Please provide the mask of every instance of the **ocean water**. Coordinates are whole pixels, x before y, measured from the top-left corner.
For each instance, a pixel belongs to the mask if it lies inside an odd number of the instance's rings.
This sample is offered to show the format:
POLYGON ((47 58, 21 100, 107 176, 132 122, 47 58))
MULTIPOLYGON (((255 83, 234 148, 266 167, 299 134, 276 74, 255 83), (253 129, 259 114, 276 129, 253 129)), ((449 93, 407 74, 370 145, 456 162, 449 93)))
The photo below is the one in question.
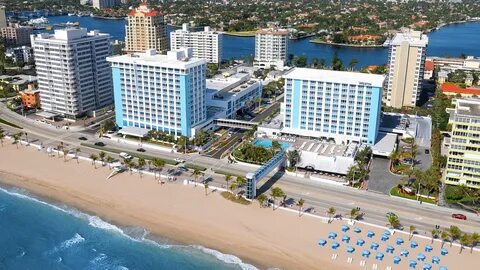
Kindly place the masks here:
POLYGON ((154 242, 145 229, 137 227, 121 228, 108 223, 95 216, 89 215, 67 206, 48 203, 38 199, 21 189, 2 187, 0 191, 0 269, 4 270, 37 269, 100 269, 104 270, 111 269, 125 270, 130 269, 240 269, 257 269, 253 266, 244 263, 237 257, 199 246, 185 246, 173 244, 168 240, 157 238, 154 242))

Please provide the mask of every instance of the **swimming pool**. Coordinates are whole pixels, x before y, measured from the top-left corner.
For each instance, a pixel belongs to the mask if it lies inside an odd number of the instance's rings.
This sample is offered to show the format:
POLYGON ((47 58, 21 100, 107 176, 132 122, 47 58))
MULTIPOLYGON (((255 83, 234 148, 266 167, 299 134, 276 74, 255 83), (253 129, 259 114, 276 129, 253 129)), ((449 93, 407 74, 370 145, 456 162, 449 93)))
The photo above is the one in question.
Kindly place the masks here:
MULTIPOLYGON (((268 139, 257 139, 254 141, 254 145, 259 146, 261 146, 267 148, 271 148, 272 146, 272 140, 268 139)), ((286 149, 291 145, 285 142, 280 142, 281 147, 282 149, 286 149)))

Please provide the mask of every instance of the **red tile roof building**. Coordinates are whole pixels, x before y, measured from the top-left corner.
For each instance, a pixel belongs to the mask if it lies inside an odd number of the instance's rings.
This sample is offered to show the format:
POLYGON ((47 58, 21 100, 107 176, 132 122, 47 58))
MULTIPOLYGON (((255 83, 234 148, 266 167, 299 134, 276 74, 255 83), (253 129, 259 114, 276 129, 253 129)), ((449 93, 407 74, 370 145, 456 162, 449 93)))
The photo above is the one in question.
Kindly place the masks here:
POLYGON ((452 83, 443 83, 441 86, 442 92, 447 95, 455 95, 459 94, 465 97, 474 96, 472 95, 480 96, 480 88, 462 88, 456 84, 452 83))

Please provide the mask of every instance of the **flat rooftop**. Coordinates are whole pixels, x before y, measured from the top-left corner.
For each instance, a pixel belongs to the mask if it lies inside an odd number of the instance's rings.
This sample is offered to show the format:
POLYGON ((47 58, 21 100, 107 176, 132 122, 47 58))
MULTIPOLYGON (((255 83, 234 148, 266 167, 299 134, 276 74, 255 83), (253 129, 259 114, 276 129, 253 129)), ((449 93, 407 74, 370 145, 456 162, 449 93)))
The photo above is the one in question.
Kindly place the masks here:
POLYGON ((369 74, 357 72, 338 71, 317 69, 305 68, 295 68, 284 76, 284 78, 291 79, 310 80, 315 81, 319 81, 340 83, 355 84, 355 85, 362 84, 369 84, 376 87, 383 87, 383 85, 385 78, 383 75, 369 74))
POLYGON ((181 68, 183 69, 202 64, 206 64, 206 60, 197 58, 190 57, 189 53, 182 51, 184 50, 174 51, 170 51, 165 55, 157 53, 155 50, 148 50, 143 53, 134 53, 122 55, 117 56, 107 57, 107 61, 113 63, 121 63, 138 64, 142 64, 148 66, 168 67, 175 68, 181 68))
POLYGON ((391 45, 399 45, 404 42, 409 42, 410 45, 413 46, 423 47, 427 46, 428 42, 428 36, 419 31, 405 31, 407 32, 403 32, 397 33, 391 42, 391 45))
POLYGON ((456 103, 455 113, 458 114, 470 116, 475 117, 480 117, 480 99, 476 98, 472 98, 468 99, 458 99, 456 103))
POLYGON ((304 141, 297 150, 317 153, 318 155, 325 156, 329 157, 344 156, 345 153, 347 149, 347 145, 339 145, 334 143, 326 142, 304 141))

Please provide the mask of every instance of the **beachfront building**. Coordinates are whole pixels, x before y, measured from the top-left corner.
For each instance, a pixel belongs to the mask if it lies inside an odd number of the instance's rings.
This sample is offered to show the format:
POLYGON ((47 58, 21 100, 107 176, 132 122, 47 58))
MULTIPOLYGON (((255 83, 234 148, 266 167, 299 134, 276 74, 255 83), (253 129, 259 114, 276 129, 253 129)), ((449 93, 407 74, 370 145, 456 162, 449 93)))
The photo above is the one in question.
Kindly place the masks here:
POLYGON ((111 63, 112 69, 114 89, 116 122, 119 127, 132 127, 137 130, 155 130, 168 133, 177 136, 184 136, 191 137, 195 135, 195 127, 206 119, 206 104, 205 100, 206 88, 206 61, 192 57, 192 49, 188 48, 177 51, 170 51, 165 55, 158 54, 154 48, 142 53, 137 53, 110 57, 106 60, 111 63))
POLYGON ((255 67, 269 69, 267 68, 275 67, 279 69, 283 68, 286 62, 288 51, 288 30, 275 27, 263 29, 257 31, 255 37, 255 50, 254 65, 255 67))
POLYGON ((139 7, 129 12, 127 19, 125 45, 125 52, 129 53, 138 52, 144 52, 148 49, 154 49, 158 52, 165 53, 168 48, 168 44, 166 26, 163 15, 159 12, 149 7, 148 3, 142 2, 139 7))
POLYGON ((20 46, 22 47, 8 48, 5 53, 5 57, 11 59, 13 63, 28 63, 33 60, 33 51, 31 47, 27 46, 20 46))
POLYGON ((181 29, 171 32, 170 35, 171 50, 178 50, 182 48, 193 48, 193 57, 198 58, 205 59, 209 63, 213 63, 217 64, 221 63, 222 57, 222 48, 223 34, 216 31, 212 31, 210 27, 205 27, 203 31, 190 31, 188 28, 188 24, 183 24, 181 29))
POLYGON ((452 126, 450 146, 448 150, 448 156, 444 182, 453 185, 465 185, 474 188, 480 188, 480 99, 476 98, 469 99, 457 99, 455 102, 456 107, 450 111, 451 116, 449 122, 452 126))
POLYGON ((0 28, 0 39, 8 46, 18 46, 29 45, 30 43, 30 36, 32 33, 32 27, 22 26, 18 24, 11 24, 7 26, 0 28))
POLYGON ((31 36, 38 79, 38 87, 43 110, 56 114, 60 114, 68 118, 74 119, 87 114, 93 114, 96 110, 113 105, 113 94, 110 68, 106 58, 111 54, 110 35, 88 30, 83 28, 79 29, 68 28, 60 30, 55 30, 54 34, 44 33, 31 36))
POLYGON ((94 8, 101 9, 111 8, 119 6, 121 3, 121 1, 119 0, 93 0, 92 3, 92 5, 94 8))
POLYGON ((426 49, 428 42, 428 36, 418 31, 407 31, 405 32, 397 33, 390 43, 389 56, 389 65, 386 90, 383 97, 383 102, 388 106, 396 108, 401 108, 405 106, 410 107, 414 107, 420 96, 422 85, 422 81, 424 77, 424 70, 426 54, 426 49))
POLYGON ((376 142, 380 121, 382 89, 385 77, 381 75, 339 71, 299 68, 295 68, 285 76, 285 92, 284 101, 281 106, 281 111, 283 115, 283 125, 282 134, 291 134, 306 137, 332 139, 337 143, 357 142, 372 145, 376 142))

